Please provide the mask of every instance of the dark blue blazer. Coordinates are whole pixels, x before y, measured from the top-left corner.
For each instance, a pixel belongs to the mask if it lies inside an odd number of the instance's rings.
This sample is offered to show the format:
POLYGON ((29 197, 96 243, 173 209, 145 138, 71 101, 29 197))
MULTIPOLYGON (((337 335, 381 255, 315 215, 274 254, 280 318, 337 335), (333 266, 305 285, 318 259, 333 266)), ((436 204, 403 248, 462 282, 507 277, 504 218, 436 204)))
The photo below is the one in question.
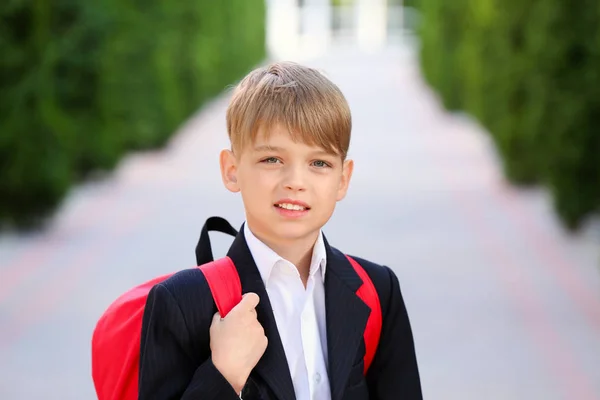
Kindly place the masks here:
MULTIPOLYGON (((379 347, 367 375, 363 374, 364 341, 363 334, 370 310, 356 294, 362 282, 344 255, 325 241, 327 260, 325 284, 326 321, 328 350, 328 371, 333 400, 422 400, 420 380, 411 327, 396 275, 389 268, 355 257, 370 276, 379 294, 382 310, 383 324, 379 347)), ((198 269, 189 269, 177 273, 152 289, 149 295, 143 319, 139 376, 139 400, 239 400, 237 394, 211 362, 209 344, 209 329, 213 315, 217 311, 204 276, 198 269)), ((242 394, 243 400, 295 400, 294 390, 285 355, 265 287, 241 231, 235 239, 228 253, 239 272, 243 292, 256 292, 260 298, 257 314, 268 338, 268 347, 251 374, 242 394)))

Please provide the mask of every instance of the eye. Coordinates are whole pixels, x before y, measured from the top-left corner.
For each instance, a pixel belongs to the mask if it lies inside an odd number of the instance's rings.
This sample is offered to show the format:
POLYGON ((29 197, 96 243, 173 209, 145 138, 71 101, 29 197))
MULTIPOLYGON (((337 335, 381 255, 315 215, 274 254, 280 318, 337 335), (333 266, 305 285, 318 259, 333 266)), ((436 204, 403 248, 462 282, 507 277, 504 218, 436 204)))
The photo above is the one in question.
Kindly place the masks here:
POLYGON ((322 160, 316 160, 312 163, 314 167, 321 168, 327 168, 332 166, 328 163, 322 160))
POLYGON ((275 164, 281 161, 278 158, 274 157, 269 157, 262 160, 261 161, 262 163, 269 164, 275 164))

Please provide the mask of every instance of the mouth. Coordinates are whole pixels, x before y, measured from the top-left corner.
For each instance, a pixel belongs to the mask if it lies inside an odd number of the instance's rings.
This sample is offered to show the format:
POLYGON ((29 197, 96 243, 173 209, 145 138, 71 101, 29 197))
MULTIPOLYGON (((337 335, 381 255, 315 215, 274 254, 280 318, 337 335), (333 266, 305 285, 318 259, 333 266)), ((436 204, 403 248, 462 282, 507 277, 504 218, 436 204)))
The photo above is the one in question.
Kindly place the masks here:
POLYGON ((282 209, 294 211, 303 211, 308 210, 311 208, 303 206, 302 206, 298 204, 286 203, 278 203, 274 206, 282 209))
POLYGON ((288 217, 297 217, 305 215, 311 208, 306 203, 299 201, 287 199, 278 202, 273 205, 277 210, 281 214, 288 217))

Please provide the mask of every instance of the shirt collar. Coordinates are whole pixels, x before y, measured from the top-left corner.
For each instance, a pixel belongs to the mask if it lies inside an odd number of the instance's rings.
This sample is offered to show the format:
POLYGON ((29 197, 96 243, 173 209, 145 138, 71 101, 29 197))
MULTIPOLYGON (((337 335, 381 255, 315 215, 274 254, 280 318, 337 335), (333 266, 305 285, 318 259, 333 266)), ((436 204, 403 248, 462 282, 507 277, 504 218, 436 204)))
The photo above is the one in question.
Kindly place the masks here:
MULTIPOLYGON (((249 249, 265 285, 268 281, 274 266, 280 261, 291 262, 280 256, 255 236, 249 228, 247 223, 244 223, 244 236, 249 249)), ((310 266, 310 274, 312 275, 318 270, 323 281, 325 280, 326 263, 327 259, 325 246, 322 231, 320 231, 314 246, 310 266)))

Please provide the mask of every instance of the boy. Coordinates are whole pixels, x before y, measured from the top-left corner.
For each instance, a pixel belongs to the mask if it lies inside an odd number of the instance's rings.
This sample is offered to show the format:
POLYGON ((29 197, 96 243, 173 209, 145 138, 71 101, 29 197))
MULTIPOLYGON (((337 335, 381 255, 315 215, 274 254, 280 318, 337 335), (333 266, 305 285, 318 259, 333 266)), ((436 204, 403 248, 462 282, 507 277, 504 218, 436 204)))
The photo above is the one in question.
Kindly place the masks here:
POLYGON ((179 272, 151 290, 144 313, 140 359, 139 400, 196 399, 243 400, 362 400, 423 399, 411 328, 396 276, 389 268, 356 258, 375 284, 381 304, 383 323, 377 353, 365 377, 363 370, 364 342, 362 338, 370 310, 355 293, 362 281, 342 253, 328 244, 320 230, 333 214, 336 203, 345 197, 353 170, 353 162, 346 158, 350 140, 351 116, 347 102, 338 88, 317 71, 292 63, 276 63, 252 72, 242 80, 234 92, 227 114, 227 128, 232 148, 219 154, 223 184, 232 192, 241 192, 247 219, 227 254, 238 268, 244 297, 224 319, 219 318, 203 273, 196 269, 179 272))

